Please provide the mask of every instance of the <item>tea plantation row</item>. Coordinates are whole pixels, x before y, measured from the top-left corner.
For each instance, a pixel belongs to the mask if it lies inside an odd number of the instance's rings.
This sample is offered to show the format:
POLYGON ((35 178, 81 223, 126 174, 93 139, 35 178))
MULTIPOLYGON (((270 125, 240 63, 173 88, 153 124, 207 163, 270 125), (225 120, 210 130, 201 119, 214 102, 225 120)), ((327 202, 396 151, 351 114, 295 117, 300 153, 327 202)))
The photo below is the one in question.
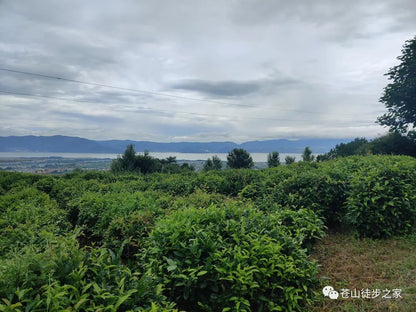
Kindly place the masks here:
POLYGON ((231 170, 196 173, 135 175, 131 174, 116 175, 105 172, 76 172, 60 176, 44 176, 0 171, 0 311, 171 311, 175 309, 189 311, 298 311, 314 301, 314 288, 317 283, 317 263, 310 260, 309 255, 315 241, 324 236, 326 230, 352 229, 359 236, 382 238, 414 232, 416 225, 416 159, 389 155, 345 158, 321 163, 300 163, 263 170, 231 170))

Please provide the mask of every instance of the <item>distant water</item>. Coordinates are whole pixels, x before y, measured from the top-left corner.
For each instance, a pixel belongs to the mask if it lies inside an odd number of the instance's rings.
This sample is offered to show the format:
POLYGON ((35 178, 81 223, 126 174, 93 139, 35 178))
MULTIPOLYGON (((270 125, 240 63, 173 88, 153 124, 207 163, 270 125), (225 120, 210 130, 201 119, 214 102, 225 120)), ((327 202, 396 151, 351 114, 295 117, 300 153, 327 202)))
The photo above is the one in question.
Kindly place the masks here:
MULTIPOLYGON (((75 158, 84 158, 107 159, 115 159, 119 154, 84 153, 65 153, 43 152, 0 152, 0 158, 6 159, 23 158, 33 158, 37 157, 41 158, 50 157, 75 158)), ((166 152, 150 152, 150 156, 161 159, 164 159, 168 157, 176 157, 177 160, 187 160, 191 161, 200 160, 205 160, 215 155, 219 157, 221 160, 226 161, 228 153, 188 153, 166 152)), ((267 162, 267 157, 268 153, 250 153, 251 157, 252 157, 254 162, 267 162)), ((302 154, 296 153, 280 153, 280 159, 283 164, 286 156, 296 157, 296 161, 302 160, 302 154)))

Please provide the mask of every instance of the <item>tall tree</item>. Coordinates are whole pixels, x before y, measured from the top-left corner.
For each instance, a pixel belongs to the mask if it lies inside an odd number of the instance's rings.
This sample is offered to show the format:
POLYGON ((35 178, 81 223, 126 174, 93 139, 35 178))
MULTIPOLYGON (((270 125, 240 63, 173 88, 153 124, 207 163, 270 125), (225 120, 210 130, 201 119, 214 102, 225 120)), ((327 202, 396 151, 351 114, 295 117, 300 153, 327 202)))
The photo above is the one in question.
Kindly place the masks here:
POLYGON ((387 113, 377 118, 377 122, 382 125, 389 127, 391 132, 398 132, 403 134, 407 134, 416 128, 416 36, 411 40, 406 41, 402 50, 402 55, 396 58, 402 62, 399 65, 392 67, 386 75, 391 82, 384 88, 384 92, 379 101, 385 105, 388 111, 387 113))
POLYGON ((312 152, 309 147, 305 147, 302 157, 303 161, 308 162, 310 162, 314 160, 314 155, 313 157, 312 152))
POLYGON ((372 153, 377 154, 404 155, 408 155, 416 157, 416 141, 412 140, 409 136, 404 136, 397 132, 392 132, 380 137, 375 139, 368 144, 372 153))
POLYGON ((228 167, 237 169, 240 168, 251 168, 255 165, 254 164, 253 160, 249 153, 245 150, 243 149, 235 148, 228 154, 227 159, 227 163, 228 167))
POLYGON ((221 170, 222 168, 222 163, 219 157, 215 155, 211 157, 213 158, 208 158, 205 162, 203 167, 203 171, 216 170, 221 170))
POLYGON ((285 159, 285 164, 288 165, 294 163, 296 161, 296 157, 295 156, 291 157, 293 156, 286 156, 285 159))
POLYGON ((268 166, 269 168, 276 167, 280 165, 280 160, 279 153, 275 151, 273 152, 268 154, 267 160, 268 166))
POLYGON ((136 169, 135 165, 136 159, 134 147, 132 144, 129 144, 126 149, 124 153, 121 157, 119 156, 118 155, 117 159, 113 160, 111 164, 111 171, 113 172, 130 171, 135 171, 136 169))
POLYGON ((370 151, 369 143, 367 139, 363 137, 362 138, 356 137, 353 141, 346 143, 342 143, 338 144, 327 153, 322 155, 317 155, 317 161, 322 161, 332 159, 339 157, 345 157, 355 155, 367 155, 370 151))
POLYGON ((136 169, 140 170, 141 173, 146 174, 159 171, 161 170, 161 162, 156 158, 154 158, 150 156, 148 151, 144 151, 144 155, 137 155, 136 158, 135 165, 136 169))

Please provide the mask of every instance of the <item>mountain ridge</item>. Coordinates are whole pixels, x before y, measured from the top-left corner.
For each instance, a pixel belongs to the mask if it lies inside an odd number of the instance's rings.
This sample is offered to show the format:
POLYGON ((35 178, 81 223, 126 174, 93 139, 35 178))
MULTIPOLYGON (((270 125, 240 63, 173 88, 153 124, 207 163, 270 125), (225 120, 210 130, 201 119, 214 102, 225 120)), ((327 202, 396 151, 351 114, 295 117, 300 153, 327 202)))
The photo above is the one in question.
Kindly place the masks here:
POLYGON ((315 153, 323 153, 327 152, 336 145, 342 143, 350 142, 353 138, 325 139, 309 139, 307 138, 295 140, 284 139, 268 140, 260 140, 244 142, 240 144, 232 142, 162 142, 145 141, 125 140, 92 140, 84 138, 60 135, 48 136, 37 136, 29 135, 27 136, 8 136, 0 137, 0 152, 48 152, 71 153, 123 153, 128 144, 134 144, 136 152, 142 152, 146 150, 150 152, 170 152, 193 153, 226 153, 235 148, 242 148, 252 153, 254 152, 265 153, 276 151, 283 153, 302 153, 306 145, 315 153))

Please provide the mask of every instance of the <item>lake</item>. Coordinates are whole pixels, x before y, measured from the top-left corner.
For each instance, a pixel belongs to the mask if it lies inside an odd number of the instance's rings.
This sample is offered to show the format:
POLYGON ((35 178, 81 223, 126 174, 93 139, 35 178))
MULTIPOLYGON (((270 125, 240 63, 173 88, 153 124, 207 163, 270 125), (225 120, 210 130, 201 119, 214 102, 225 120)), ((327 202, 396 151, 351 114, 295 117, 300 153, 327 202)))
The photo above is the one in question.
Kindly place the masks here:
MULTIPOLYGON (((6 159, 25 158, 40 158, 51 157, 74 158, 79 158, 86 159, 84 158, 99 159, 115 159, 120 154, 83 153, 66 153, 44 152, 0 152, 0 158, 6 159)), ((215 155, 219 157, 221 160, 226 161, 228 153, 188 153, 166 152, 151 152, 150 155, 155 158, 164 159, 171 156, 174 157, 178 160, 187 160, 192 161, 201 160, 205 160, 215 155)), ((250 153, 251 156, 254 162, 267 162, 267 157, 268 153, 250 153)), ((286 156, 290 156, 295 157, 297 162, 302 159, 302 154, 298 153, 280 153, 280 159, 283 164, 286 156)))

